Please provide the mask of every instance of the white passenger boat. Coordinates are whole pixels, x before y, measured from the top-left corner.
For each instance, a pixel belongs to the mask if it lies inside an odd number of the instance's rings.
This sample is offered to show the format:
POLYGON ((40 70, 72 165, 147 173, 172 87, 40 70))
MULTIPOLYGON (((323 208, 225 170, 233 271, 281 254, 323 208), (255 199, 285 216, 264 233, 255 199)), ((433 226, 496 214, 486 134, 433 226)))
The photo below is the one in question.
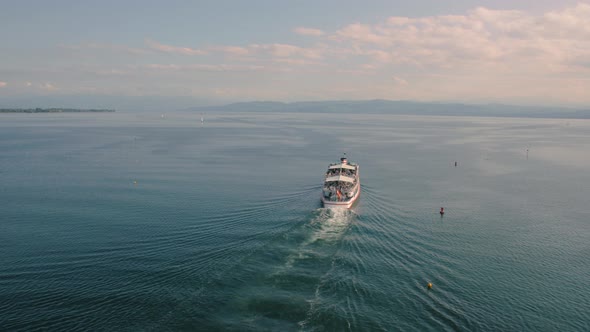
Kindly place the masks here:
POLYGON ((357 200, 360 195, 361 187, 360 189, 359 164, 349 163, 346 157, 341 158, 340 163, 332 164, 329 167, 325 175, 322 196, 322 201, 325 208, 350 208, 357 200))

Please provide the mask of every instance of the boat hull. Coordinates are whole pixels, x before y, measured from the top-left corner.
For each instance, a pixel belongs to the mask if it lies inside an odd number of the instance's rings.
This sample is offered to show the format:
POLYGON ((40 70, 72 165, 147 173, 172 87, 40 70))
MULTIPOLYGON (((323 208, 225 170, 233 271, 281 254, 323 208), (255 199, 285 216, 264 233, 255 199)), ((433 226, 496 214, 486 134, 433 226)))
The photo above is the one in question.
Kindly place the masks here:
POLYGON ((360 195, 361 191, 360 185, 359 183, 359 187, 356 193, 350 200, 343 202, 326 200, 322 194, 322 202, 324 207, 327 208, 333 208, 350 209, 357 201, 360 195))

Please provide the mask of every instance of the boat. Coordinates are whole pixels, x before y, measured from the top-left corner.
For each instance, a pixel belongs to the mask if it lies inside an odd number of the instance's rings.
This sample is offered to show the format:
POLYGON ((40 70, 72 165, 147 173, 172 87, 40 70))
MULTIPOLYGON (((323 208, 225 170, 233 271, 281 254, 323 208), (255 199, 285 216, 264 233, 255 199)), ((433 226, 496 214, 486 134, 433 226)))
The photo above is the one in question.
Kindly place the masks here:
POLYGON ((344 208, 348 209, 352 207, 360 195, 361 190, 359 172, 359 164, 349 163, 345 154, 345 156, 341 158, 339 163, 330 164, 326 173, 322 193, 322 201, 325 208, 344 208))

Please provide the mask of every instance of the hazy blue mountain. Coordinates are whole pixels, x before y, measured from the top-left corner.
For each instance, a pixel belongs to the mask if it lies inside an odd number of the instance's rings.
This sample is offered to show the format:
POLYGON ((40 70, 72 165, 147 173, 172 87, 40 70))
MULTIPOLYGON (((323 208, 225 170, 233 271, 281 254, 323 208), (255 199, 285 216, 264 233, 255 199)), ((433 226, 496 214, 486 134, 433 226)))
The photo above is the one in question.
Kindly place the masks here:
POLYGON ((313 113, 359 113, 417 115, 478 116, 523 117, 550 118, 579 118, 586 119, 590 118, 590 110, 561 107, 520 106, 499 104, 473 104, 451 103, 436 103, 405 101, 373 100, 366 101, 330 101, 308 102, 297 102, 287 103, 267 101, 242 102, 219 106, 194 107, 188 110, 202 112, 290 112, 313 113))
POLYGON ((224 105, 217 101, 200 99, 187 96, 112 96, 90 95, 57 95, 55 96, 22 96, 0 97, 0 108, 49 108, 114 109, 122 111, 154 111, 163 112, 177 110, 202 113, 207 112, 288 112, 313 113, 358 113, 414 115, 482 116, 519 117, 552 118, 569 118, 590 119, 590 109, 553 106, 524 106, 500 104, 476 104, 382 100, 365 100, 315 101, 289 102, 262 101, 238 102, 224 105))

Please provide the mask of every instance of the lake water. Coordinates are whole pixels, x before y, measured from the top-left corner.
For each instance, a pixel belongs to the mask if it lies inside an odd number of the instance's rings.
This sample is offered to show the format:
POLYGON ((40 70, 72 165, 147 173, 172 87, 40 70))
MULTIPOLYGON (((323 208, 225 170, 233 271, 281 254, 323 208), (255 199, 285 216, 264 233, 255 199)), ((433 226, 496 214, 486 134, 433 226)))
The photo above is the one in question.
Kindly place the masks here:
POLYGON ((340 115, 322 114, 236 113, 206 114, 202 124, 199 114, 167 112, 165 117, 151 113, 77 114, 0 114, 0 330, 20 331, 50 330, 161 331, 171 330, 302 331, 363 331, 384 330, 423 331, 590 331, 590 152, 590 120, 395 116, 351 114, 340 115), (359 165, 363 193, 352 211, 325 210, 320 205, 322 174, 345 153, 359 165), (445 207, 445 217, 439 216, 439 207, 445 207))

